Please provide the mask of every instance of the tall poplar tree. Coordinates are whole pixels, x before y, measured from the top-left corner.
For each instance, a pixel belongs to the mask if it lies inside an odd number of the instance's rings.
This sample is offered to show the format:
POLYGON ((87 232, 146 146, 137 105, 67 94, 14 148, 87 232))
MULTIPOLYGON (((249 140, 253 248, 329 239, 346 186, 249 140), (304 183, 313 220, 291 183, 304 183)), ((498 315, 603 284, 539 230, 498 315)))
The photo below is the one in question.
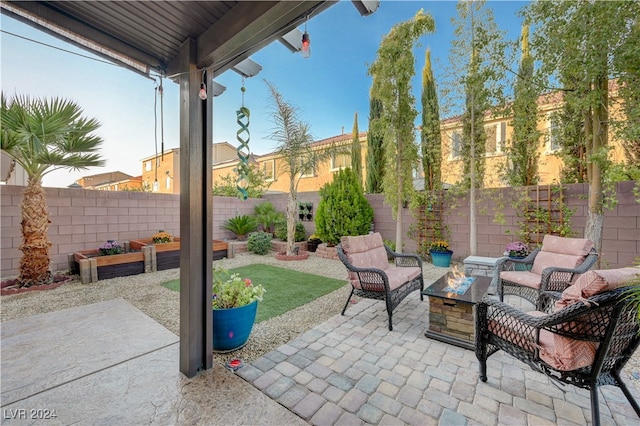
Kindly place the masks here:
POLYGON ((521 32, 521 56, 519 68, 514 87, 513 118, 511 123, 513 130, 511 145, 505 148, 507 156, 507 162, 502 174, 503 179, 511 186, 524 186, 537 185, 539 180, 538 172, 539 150, 541 132, 537 129, 538 113, 537 99, 539 95, 538 86, 534 80, 534 62, 529 49, 529 24, 523 24, 521 32))
POLYGON ((425 62, 422 73, 422 113, 421 144, 422 164, 424 173, 425 189, 432 191, 441 187, 441 143, 440 120, 438 100, 435 81, 432 70, 430 54, 430 49, 426 49, 425 62))
POLYGON ((380 118, 380 133, 383 137, 386 163, 383 187, 386 203, 390 205, 396 220, 396 251, 402 252, 403 221, 401 211, 403 203, 411 198, 413 191, 412 170, 417 166, 418 150, 415 140, 414 125, 417 114, 415 107, 415 99, 411 92, 411 79, 415 74, 415 60, 412 49, 420 37, 435 30, 435 23, 432 17, 421 10, 411 19, 395 25, 388 34, 384 36, 378 49, 375 61, 369 68, 368 72, 373 78, 371 96, 380 100, 382 104, 382 112, 380 118))
POLYGON ((457 114, 462 109, 463 134, 460 155, 464 163, 462 185, 469 190, 470 255, 475 255, 477 251, 476 196, 477 189, 483 186, 484 166, 484 156, 486 136, 484 129, 485 114, 497 110, 503 106, 504 71, 507 67, 509 56, 504 39, 504 32, 499 30, 495 22, 492 10, 486 7, 486 1, 459 1, 457 5, 457 17, 452 19, 455 37, 452 42, 449 58, 450 68, 444 89, 445 99, 452 104, 457 114))
POLYGON ((351 168, 357 180, 361 186, 363 185, 362 166, 362 153, 361 146, 359 138, 358 119, 358 115, 356 111, 354 118, 354 121, 352 133, 351 158, 351 168))
POLYGON ((536 29, 532 42, 533 55, 541 62, 541 69, 550 80, 558 83, 567 93, 571 93, 571 103, 582 124, 580 135, 586 161, 585 167, 589 185, 588 215, 584 236, 594 242, 596 250, 601 251, 604 211, 604 177, 608 164, 608 124, 617 118, 609 115, 609 78, 629 75, 620 58, 630 52, 637 52, 640 48, 637 35, 638 21, 640 17, 640 3, 623 1, 607 2, 581 0, 569 2, 534 2, 525 7, 525 16, 536 29))
POLYGON ((369 128, 367 133, 366 188, 366 192, 374 194, 382 192, 382 182, 384 175, 384 158, 383 139, 380 134, 379 126, 382 109, 382 103, 378 99, 371 97, 370 101, 369 124, 369 128))

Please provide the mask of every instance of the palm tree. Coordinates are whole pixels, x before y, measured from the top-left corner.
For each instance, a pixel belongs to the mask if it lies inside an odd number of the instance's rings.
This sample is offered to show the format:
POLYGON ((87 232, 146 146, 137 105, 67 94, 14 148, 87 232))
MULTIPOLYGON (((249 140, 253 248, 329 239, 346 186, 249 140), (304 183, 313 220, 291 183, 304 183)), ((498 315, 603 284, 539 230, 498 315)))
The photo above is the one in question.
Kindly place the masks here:
POLYGON ((0 116, 1 127, 0 146, 16 163, 23 167, 28 176, 28 183, 23 196, 21 225, 22 229, 23 243, 19 248, 23 253, 20 263, 18 285, 24 287, 52 283, 49 250, 51 243, 48 238, 49 218, 45 195, 42 185, 42 177, 52 171, 59 169, 81 170, 91 166, 103 166, 104 162, 96 152, 102 143, 102 139, 92 133, 101 125, 96 119, 87 119, 82 116, 83 110, 73 102, 56 98, 50 100, 44 99, 32 99, 26 96, 15 96, 9 100, 2 93, 0 116))
POLYGON ((274 126, 270 138, 278 144, 275 150, 276 157, 283 159, 278 164, 282 174, 286 174, 289 179, 289 192, 286 215, 287 219, 287 255, 294 255, 296 218, 298 211, 297 195, 298 185, 302 176, 315 173, 317 167, 322 161, 326 161, 333 153, 337 152, 333 147, 322 149, 316 149, 312 146, 313 138, 309 129, 309 125, 298 118, 298 109, 286 101, 274 85, 265 80, 272 97, 271 113, 274 126))

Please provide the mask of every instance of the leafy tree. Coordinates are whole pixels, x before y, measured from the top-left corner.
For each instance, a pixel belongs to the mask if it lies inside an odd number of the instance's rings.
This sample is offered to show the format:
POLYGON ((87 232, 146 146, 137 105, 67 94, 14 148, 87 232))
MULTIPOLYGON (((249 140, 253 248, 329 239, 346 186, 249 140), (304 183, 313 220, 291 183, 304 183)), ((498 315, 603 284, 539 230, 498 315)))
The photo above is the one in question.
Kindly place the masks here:
POLYGON ((20 249, 23 253, 20 263, 18 285, 24 287, 47 284, 52 282, 49 250, 51 243, 48 238, 49 220, 45 193, 42 187, 42 179, 47 173, 59 169, 79 170, 94 166, 103 166, 104 162, 97 152, 103 140, 94 134, 100 125, 97 120, 83 117, 83 110, 73 102, 56 98, 52 99, 44 99, 16 96, 7 101, 3 93, 1 102, 0 117, 1 126, 0 147, 27 172, 28 179, 23 198, 21 223, 23 242, 20 249))
POLYGON ((616 61, 616 68, 623 71, 618 80, 618 92, 623 101, 623 106, 625 114, 625 120, 622 124, 619 121, 614 123, 618 136, 622 141, 622 146, 625 153, 627 163, 631 168, 640 166, 640 20, 636 20, 635 25, 631 26, 629 36, 624 44, 620 49, 620 53, 612 60, 616 61))
POLYGON ((351 158, 351 167, 354 172, 359 183, 363 186, 362 171, 362 161, 361 146, 359 137, 358 120, 358 115, 356 111, 354 118, 354 123, 352 133, 351 158))
POLYGON ((421 10, 411 19, 395 25, 388 34, 384 36, 378 49, 375 61, 369 68, 368 72, 373 78, 371 97, 380 100, 383 108, 379 120, 379 133, 382 137, 386 161, 383 182, 383 188, 386 203, 390 205, 396 220, 396 246, 400 251, 402 247, 403 218, 401 212, 403 203, 411 199, 414 190, 412 171, 417 167, 418 151, 415 141, 414 124, 417 114, 415 107, 415 99, 411 92, 411 80, 415 73, 415 59, 413 53, 413 47, 420 37, 435 30, 435 24, 432 17, 421 10))
POLYGON ((565 92, 565 102, 570 103, 581 123, 580 139, 586 161, 585 166, 589 187, 588 214, 584 237, 593 240, 597 251, 601 250, 604 213, 604 179, 608 165, 608 123, 616 118, 609 115, 609 78, 619 75, 623 81, 629 76, 627 65, 631 63, 624 57, 634 51, 637 60, 639 46, 637 34, 640 15, 640 2, 618 2, 575 1, 571 2, 534 2, 525 7, 524 15, 537 29, 532 44, 534 56, 541 61, 541 69, 545 76, 561 85, 565 92))
MULTIPOLYGON (((269 188, 272 182, 268 181, 266 173, 259 169, 259 167, 254 164, 250 164, 248 168, 247 183, 246 189, 250 198, 261 198, 269 188)), ((237 187, 238 177, 238 173, 236 169, 234 169, 234 173, 230 173, 220 178, 220 182, 215 182, 212 191, 213 195, 238 197, 240 196, 237 187)))
POLYGON ((316 233, 320 239, 330 245, 338 244, 342 236, 367 234, 370 230, 374 212, 363 192, 361 184, 357 180, 357 176, 349 167, 335 173, 333 181, 324 185, 320 190, 321 199, 315 214, 316 233))
POLYGON ((509 53, 504 40, 504 33, 498 29, 491 9, 485 7, 486 1, 459 1, 457 5, 458 16, 452 20, 455 37, 452 42, 449 58, 451 72, 445 81, 444 95, 448 102, 452 102, 455 109, 462 110, 463 137, 460 152, 464 164, 462 186, 469 189, 470 254, 477 254, 476 191, 482 186, 484 173, 484 157, 486 136, 483 124, 486 114, 498 113, 504 104, 503 91, 505 82, 504 72, 509 61, 509 53), (464 105, 459 101, 464 95, 464 105))
POLYGON ((382 193, 382 182, 384 175, 384 158, 383 139, 380 134, 379 126, 382 109, 382 104, 379 100, 372 97, 370 100, 369 129, 367 133, 367 146, 366 191, 369 193, 382 193))
POLYGON ((276 158, 281 159, 281 174, 285 174, 289 180, 289 192, 286 215, 287 219, 287 255, 294 255, 296 218, 298 213, 297 193, 300 180, 303 175, 315 173, 317 166, 331 157, 335 153, 335 148, 331 147, 320 150, 312 148, 313 138, 309 131, 309 125, 298 118, 298 109, 291 104, 286 102, 275 86, 265 80, 272 97, 271 113, 274 126, 270 138, 278 143, 275 152, 276 158))
POLYGON ((502 173, 503 179, 511 186, 526 186, 537 185, 539 180, 538 171, 539 152, 538 151, 541 132, 537 129, 538 113, 537 99, 539 95, 534 78, 534 61, 529 49, 529 25, 525 24, 522 28, 521 39, 521 56, 518 74, 514 88, 513 115, 512 125, 513 129, 513 136, 511 146, 505 148, 508 161, 502 173))
POLYGON ((431 65, 430 50, 427 48, 425 63, 422 74, 422 117, 421 140, 422 162, 425 184, 425 190, 431 190, 440 189, 442 181, 441 176, 441 142, 440 119, 437 92, 431 65))

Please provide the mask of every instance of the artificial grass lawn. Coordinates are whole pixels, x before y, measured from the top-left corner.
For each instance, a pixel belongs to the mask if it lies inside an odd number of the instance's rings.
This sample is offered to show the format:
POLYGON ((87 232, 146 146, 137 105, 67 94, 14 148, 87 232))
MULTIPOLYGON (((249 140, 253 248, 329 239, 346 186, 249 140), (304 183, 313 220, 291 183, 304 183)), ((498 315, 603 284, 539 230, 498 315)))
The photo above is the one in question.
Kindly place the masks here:
MULTIPOLYGON (((339 280, 277 267, 261 264, 255 264, 231 269, 230 273, 237 273, 243 278, 250 278, 254 284, 262 284, 266 290, 263 301, 259 302, 256 317, 256 323, 275 317, 333 291, 345 285, 347 280, 339 280)), ((171 290, 179 291, 179 280, 174 280, 161 284, 171 290)))

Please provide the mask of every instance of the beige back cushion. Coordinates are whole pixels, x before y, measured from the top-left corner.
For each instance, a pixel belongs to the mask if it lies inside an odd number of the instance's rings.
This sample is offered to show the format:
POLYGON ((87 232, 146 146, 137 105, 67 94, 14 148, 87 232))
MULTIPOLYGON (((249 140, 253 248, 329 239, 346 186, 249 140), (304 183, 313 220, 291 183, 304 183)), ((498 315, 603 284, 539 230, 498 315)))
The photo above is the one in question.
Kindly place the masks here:
POLYGON ((362 268, 376 268, 386 270, 389 266, 387 253, 380 233, 375 233, 362 236, 343 236, 341 239, 342 246, 347 258, 352 265, 362 268))
POLYGON ((593 246, 593 242, 587 239, 558 237, 550 235, 545 235, 541 251, 537 254, 532 267, 531 272, 541 276, 544 269, 550 267, 556 267, 573 269, 579 266, 584 260, 593 246))

